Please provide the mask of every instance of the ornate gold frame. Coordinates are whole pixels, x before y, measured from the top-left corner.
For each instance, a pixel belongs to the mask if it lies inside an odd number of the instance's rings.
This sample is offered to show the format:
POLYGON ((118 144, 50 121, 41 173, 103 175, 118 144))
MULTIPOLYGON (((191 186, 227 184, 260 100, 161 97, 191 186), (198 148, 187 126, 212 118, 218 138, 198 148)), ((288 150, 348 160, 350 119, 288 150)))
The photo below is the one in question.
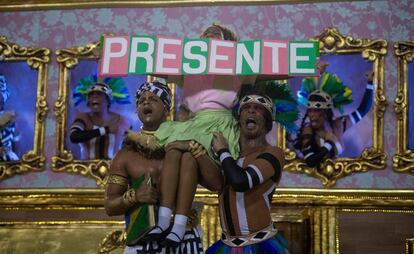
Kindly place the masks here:
MULTIPOLYGON (((57 61, 59 65, 59 87, 58 98, 55 103, 54 111, 57 119, 56 124, 56 138, 57 154, 52 157, 52 170, 58 172, 65 172, 83 175, 95 179, 97 186, 101 188, 105 187, 107 173, 111 162, 107 160, 75 160, 71 152, 65 149, 65 128, 67 124, 67 114, 68 98, 69 94, 68 89, 69 85, 68 83, 70 72, 79 62, 79 60, 98 60, 100 56, 99 41, 82 46, 56 50, 57 61)), ((175 85, 172 83, 167 84, 173 93, 172 100, 172 109, 168 119, 173 119, 174 115, 175 105, 174 101, 175 85)), ((148 81, 152 81, 155 77, 147 76, 148 81)))
POLYGON ((45 121, 48 110, 46 98, 47 93, 48 65, 50 61, 50 50, 46 48, 42 48, 24 47, 8 41, 5 36, 0 36, 0 57, 4 61, 25 61, 33 69, 38 70, 37 83, 37 93, 35 114, 36 116, 33 147, 30 151, 23 155, 20 161, 0 163, 0 181, 16 174, 21 174, 30 171, 41 171, 45 165, 44 145, 45 127, 45 121))
POLYGON ((285 150, 285 157, 287 163, 284 168, 285 170, 296 173, 304 173, 321 180, 322 184, 327 187, 331 187, 335 185, 337 180, 355 172, 365 172, 371 169, 383 169, 386 165, 386 155, 384 151, 383 135, 384 123, 383 119, 385 110, 387 105, 386 98, 384 94, 384 58, 387 52, 387 41, 380 39, 375 40, 367 39, 357 39, 350 36, 345 36, 339 33, 336 28, 326 28, 324 32, 317 37, 311 38, 311 40, 320 41, 320 54, 351 54, 360 53, 364 59, 373 62, 374 80, 375 87, 373 126, 372 147, 365 149, 362 153, 359 158, 338 158, 334 160, 328 159, 322 163, 321 167, 324 171, 320 172, 314 168, 308 166, 303 161, 296 158, 296 153, 286 148, 285 131, 280 129, 278 133, 278 142, 285 150))
POLYGON ((65 149, 65 131, 67 115, 68 95, 68 82, 70 73, 70 69, 74 68, 79 62, 79 60, 96 60, 99 58, 100 54, 98 47, 99 41, 82 46, 56 50, 57 61, 59 65, 59 88, 58 97, 54 107, 55 114, 57 119, 56 124, 56 138, 57 154, 52 157, 52 170, 58 172, 64 172, 79 174, 93 178, 99 187, 104 187, 105 183, 104 180, 109 167, 109 161, 103 160, 75 160, 71 152, 66 150, 65 149))
POLYGON ((409 113, 408 104, 408 64, 410 63, 414 64, 414 41, 404 41, 402 42, 398 42, 394 44, 394 52, 397 59, 397 94, 394 103, 394 107, 397 117, 397 145, 396 152, 393 157, 393 169, 395 172, 402 173, 414 174, 414 151, 408 148, 408 111, 409 113))

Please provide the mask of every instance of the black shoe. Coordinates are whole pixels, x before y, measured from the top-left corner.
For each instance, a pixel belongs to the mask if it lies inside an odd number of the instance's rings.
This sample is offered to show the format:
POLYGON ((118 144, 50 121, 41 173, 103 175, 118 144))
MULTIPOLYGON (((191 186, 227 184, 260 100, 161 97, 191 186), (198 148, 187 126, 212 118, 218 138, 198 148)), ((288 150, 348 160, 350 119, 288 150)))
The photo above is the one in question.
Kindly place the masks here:
POLYGON ((155 229, 159 229, 162 231, 159 233, 148 233, 143 237, 142 237, 141 241, 144 242, 158 241, 163 238, 165 238, 168 234, 171 228, 171 226, 165 230, 158 226, 155 226, 148 231, 150 232, 155 229))
POLYGON ((163 238, 165 239, 161 240, 160 245, 165 246, 163 247, 176 248, 181 244, 182 240, 175 232, 170 232, 170 233, 175 235, 179 240, 180 241, 175 241, 168 238, 163 238))

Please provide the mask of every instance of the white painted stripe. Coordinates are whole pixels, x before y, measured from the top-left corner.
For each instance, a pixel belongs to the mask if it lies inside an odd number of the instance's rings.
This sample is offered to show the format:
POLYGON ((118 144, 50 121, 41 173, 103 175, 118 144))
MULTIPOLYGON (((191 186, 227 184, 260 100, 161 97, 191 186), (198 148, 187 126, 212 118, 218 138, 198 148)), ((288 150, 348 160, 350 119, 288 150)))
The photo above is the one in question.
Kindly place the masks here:
POLYGON ((362 117, 359 111, 357 110, 355 111, 359 119, 357 120, 361 120, 362 118, 362 117))
POLYGON ((352 125, 355 125, 356 123, 355 118, 354 120, 353 114, 349 114, 349 118, 351 119, 352 125))
POLYGON ((89 159, 96 159, 96 155, 95 148, 96 138, 94 138, 90 140, 89 143, 90 148, 89 151, 89 159))
POLYGON ((111 159, 113 158, 115 149, 115 134, 110 134, 109 137, 108 153, 108 157, 111 159))
POLYGON ((99 127, 98 130, 99 128, 100 136, 104 136, 106 133, 105 127, 99 127))
POLYGON ((263 192, 263 197, 267 206, 270 212, 271 204, 270 205, 269 201, 268 197, 271 192, 276 188, 276 184, 274 184, 276 183, 272 184, 270 188, 264 193, 263 192))
POLYGON ((75 124, 73 124, 71 128, 71 133, 74 129, 76 130, 79 129, 83 131, 84 129, 85 128, 81 125, 75 124), (76 129, 74 128, 78 128, 76 129))
POLYGON ((310 153, 308 153, 305 157, 304 155, 304 159, 306 159, 315 153, 312 152, 310 153))
POLYGON ((335 142, 335 146, 337 150, 338 155, 339 155, 343 152, 343 148, 341 144, 339 142, 335 142))
POLYGON ((247 220, 245 203, 244 202, 244 193, 242 192, 236 192, 237 212, 240 229, 242 235, 246 235, 250 233, 247 220))
MULTIPOLYGON (((226 224, 224 220, 224 205, 220 205, 219 208, 219 216, 222 229, 225 232, 229 232, 229 229, 228 229, 226 224)), ((227 218, 225 219, 229 219, 231 218, 227 218)))
POLYGON ((240 157, 239 159, 238 157, 237 164, 239 167, 243 167, 243 162, 244 164, 245 157, 240 157))
POLYGON ((248 179, 249 188, 250 190, 253 186, 252 178, 250 174, 249 175, 248 171, 245 171, 246 174, 248 179))
POLYGON ((330 143, 326 142, 323 146, 324 147, 329 151, 332 149, 332 145, 330 143))
POLYGON ((220 155, 219 160, 220 158, 220 162, 223 162, 223 160, 229 157, 232 157, 230 153, 228 152, 224 152, 220 155))
POLYGON ((263 176, 260 170, 253 164, 249 164, 248 167, 250 167, 255 171, 259 178, 259 183, 263 183, 264 179, 263 180, 263 176))

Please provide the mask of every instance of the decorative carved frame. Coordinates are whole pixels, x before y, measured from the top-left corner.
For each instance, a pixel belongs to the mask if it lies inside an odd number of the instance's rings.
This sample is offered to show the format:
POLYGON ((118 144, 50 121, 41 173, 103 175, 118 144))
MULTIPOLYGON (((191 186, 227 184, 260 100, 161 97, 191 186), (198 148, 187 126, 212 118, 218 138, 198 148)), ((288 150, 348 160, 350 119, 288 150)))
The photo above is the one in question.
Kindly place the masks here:
MULTIPOLYGON (((52 157, 52 170, 58 172, 65 172, 77 174, 92 178, 95 180, 98 187, 103 188, 105 185, 110 164, 110 160, 76 160, 71 152, 65 149, 65 128, 67 125, 67 119, 69 90, 68 92, 70 70, 74 68, 79 62, 79 60, 98 60, 100 56, 99 41, 82 46, 56 50, 57 61, 59 64, 59 87, 58 98, 55 104, 54 110, 57 119, 56 124, 56 138, 57 154, 52 157)), ((175 86, 173 83, 169 83, 168 85, 173 95, 172 98, 172 109, 167 119, 173 119, 175 110, 174 96, 175 90, 175 86)), ((146 80, 151 81, 156 78, 148 75, 146 80)))
POLYGON ((54 109, 57 120, 56 123, 56 140, 57 154, 52 157, 52 171, 65 172, 78 174, 90 177, 94 179, 99 187, 104 187, 105 183, 105 179, 109 166, 109 161, 105 160, 75 160, 73 154, 69 151, 65 149, 65 128, 67 124, 67 111, 69 91, 68 93, 70 69, 73 69, 79 62, 79 60, 96 60, 99 58, 100 54, 98 47, 99 45, 99 41, 82 46, 56 50, 57 61, 59 65, 59 87, 58 98, 55 104, 54 109))
POLYGON ((365 172, 372 169, 381 169, 386 167, 386 155, 384 151, 384 138, 383 134, 384 124, 384 113, 387 105, 386 98, 384 94, 384 58, 387 52, 387 41, 380 39, 376 40, 366 39, 357 39, 350 36, 345 36, 339 33, 336 28, 326 28, 324 32, 317 37, 311 38, 311 40, 315 40, 320 42, 320 54, 356 54, 360 53, 363 58, 369 61, 373 62, 374 80, 373 130, 372 141, 372 147, 366 148, 364 150, 358 158, 344 158, 328 159, 323 162, 321 166, 322 170, 320 171, 313 167, 309 167, 304 161, 297 158, 295 152, 286 148, 285 131, 281 129, 278 130, 278 141, 281 147, 285 149, 286 164, 284 168, 285 170, 296 173, 304 173, 321 180, 322 184, 327 187, 331 187, 335 185, 337 180, 347 176, 355 172, 365 172))
POLYGON ((4 162, 0 163, 0 181, 10 177, 16 174, 22 174, 31 171, 42 171, 45 165, 44 145, 45 127, 45 120, 49 109, 46 101, 48 72, 48 64, 50 61, 50 50, 47 48, 24 47, 8 41, 5 36, 0 36, 0 57, 2 61, 25 61, 33 69, 38 70, 37 81, 37 93, 35 115, 33 148, 22 156, 21 160, 17 161, 4 162))
POLYGON ((398 42, 394 44, 394 53, 397 59, 397 94, 394 103, 394 107, 397 117, 397 143, 396 152, 393 157, 393 171, 400 173, 414 174, 414 151, 409 149, 408 144, 408 116, 409 112, 408 103, 408 63, 414 64, 414 41, 404 41, 402 42, 398 42))

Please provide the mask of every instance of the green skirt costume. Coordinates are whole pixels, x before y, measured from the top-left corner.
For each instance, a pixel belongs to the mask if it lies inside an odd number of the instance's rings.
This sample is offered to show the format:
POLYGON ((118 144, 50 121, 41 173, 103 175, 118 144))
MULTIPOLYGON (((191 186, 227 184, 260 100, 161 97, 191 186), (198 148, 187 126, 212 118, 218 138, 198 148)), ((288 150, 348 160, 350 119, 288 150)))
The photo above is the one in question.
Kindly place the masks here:
POLYGON ((184 122, 172 121, 168 121, 161 124, 161 125, 155 133, 155 136, 159 139, 160 144, 164 146, 175 141, 179 141, 194 140, 201 144, 208 152, 209 156, 217 161, 219 159, 214 157, 211 144, 214 132, 222 132, 227 141, 230 152, 234 158, 237 158, 239 154, 239 144, 238 144, 240 135, 238 122, 234 118, 230 110, 204 110, 199 112, 192 118, 184 122))

